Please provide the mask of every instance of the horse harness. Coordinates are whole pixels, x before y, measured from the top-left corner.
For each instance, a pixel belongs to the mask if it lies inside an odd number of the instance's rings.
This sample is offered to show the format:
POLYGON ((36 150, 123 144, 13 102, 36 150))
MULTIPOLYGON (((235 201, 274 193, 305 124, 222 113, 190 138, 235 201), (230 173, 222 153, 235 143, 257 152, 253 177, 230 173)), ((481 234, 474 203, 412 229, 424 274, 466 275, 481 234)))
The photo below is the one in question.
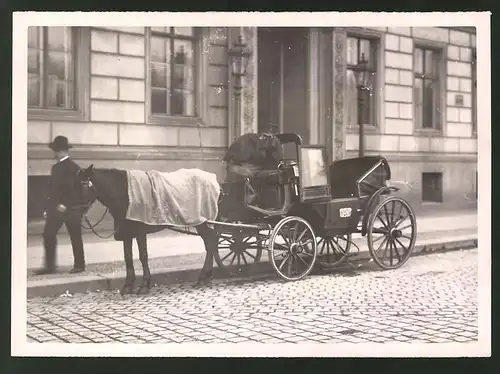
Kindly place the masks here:
MULTIPOLYGON (((83 218, 88 225, 88 227, 84 226, 82 222, 81 228, 88 230, 91 230, 93 234, 102 239, 107 239, 111 237, 115 234, 115 230, 108 236, 101 236, 95 229, 104 219, 110 208, 106 207, 104 212, 102 216, 96 223, 92 225, 87 215, 89 208, 94 204, 98 197, 94 197, 88 202, 84 204, 79 205, 69 208, 76 210, 83 209, 83 218)), ((81 184, 86 186, 92 190, 97 193, 97 192, 93 184, 90 180, 82 181, 81 184)))

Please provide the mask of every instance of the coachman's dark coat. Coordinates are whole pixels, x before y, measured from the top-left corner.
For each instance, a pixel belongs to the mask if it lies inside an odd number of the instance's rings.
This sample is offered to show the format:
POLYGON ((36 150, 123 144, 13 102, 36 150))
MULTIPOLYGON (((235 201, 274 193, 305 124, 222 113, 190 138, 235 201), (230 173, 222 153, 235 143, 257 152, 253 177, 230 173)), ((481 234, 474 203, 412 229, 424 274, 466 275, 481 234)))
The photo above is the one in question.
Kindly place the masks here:
POLYGON ((47 201, 47 211, 53 211, 57 205, 61 204, 69 208, 79 205, 81 200, 78 188, 75 188, 75 184, 77 180, 77 175, 80 168, 74 161, 68 158, 53 165, 51 171, 49 190, 47 201))

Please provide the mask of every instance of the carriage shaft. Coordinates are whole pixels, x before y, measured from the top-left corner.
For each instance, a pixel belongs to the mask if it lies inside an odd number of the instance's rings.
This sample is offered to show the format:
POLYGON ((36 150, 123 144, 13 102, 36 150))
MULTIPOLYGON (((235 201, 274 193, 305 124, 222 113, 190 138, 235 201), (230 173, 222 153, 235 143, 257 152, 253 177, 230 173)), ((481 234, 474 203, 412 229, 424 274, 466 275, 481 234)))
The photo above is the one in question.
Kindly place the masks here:
POLYGON ((213 226, 230 227, 243 229, 256 230, 266 230, 267 228, 262 226, 246 224, 227 223, 225 222, 207 220, 205 223, 215 225, 213 226))

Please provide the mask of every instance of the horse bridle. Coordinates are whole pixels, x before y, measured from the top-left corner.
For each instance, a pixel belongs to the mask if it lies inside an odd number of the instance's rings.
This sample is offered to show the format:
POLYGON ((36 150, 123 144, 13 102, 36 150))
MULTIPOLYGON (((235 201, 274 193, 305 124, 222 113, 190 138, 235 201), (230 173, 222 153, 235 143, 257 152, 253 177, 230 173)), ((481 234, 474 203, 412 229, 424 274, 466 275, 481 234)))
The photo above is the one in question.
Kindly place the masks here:
POLYGON ((104 219, 109 210, 107 206, 102 216, 93 226, 88 218, 87 214, 90 208, 95 202, 97 199, 97 192, 93 184, 89 178, 87 180, 79 182, 83 185, 85 185, 89 188, 95 193, 94 197, 85 204, 80 205, 72 208, 73 209, 82 209, 83 213, 82 217, 88 225, 88 227, 84 227, 83 222, 81 226, 84 229, 91 230, 93 234, 102 239, 107 239, 114 235, 116 231, 114 231, 108 236, 101 236, 95 229, 104 219))

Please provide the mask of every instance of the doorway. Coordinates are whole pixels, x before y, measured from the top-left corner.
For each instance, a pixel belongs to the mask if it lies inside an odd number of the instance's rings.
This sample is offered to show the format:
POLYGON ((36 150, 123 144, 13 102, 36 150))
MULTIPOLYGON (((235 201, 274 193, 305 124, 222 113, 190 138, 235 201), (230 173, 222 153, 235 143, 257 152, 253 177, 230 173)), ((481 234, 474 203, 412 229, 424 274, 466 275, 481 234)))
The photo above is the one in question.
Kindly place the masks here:
POLYGON ((292 132, 301 135, 305 144, 309 144, 308 107, 308 50, 309 28, 289 28, 258 28, 258 130, 261 131, 274 124, 279 132, 292 132))

